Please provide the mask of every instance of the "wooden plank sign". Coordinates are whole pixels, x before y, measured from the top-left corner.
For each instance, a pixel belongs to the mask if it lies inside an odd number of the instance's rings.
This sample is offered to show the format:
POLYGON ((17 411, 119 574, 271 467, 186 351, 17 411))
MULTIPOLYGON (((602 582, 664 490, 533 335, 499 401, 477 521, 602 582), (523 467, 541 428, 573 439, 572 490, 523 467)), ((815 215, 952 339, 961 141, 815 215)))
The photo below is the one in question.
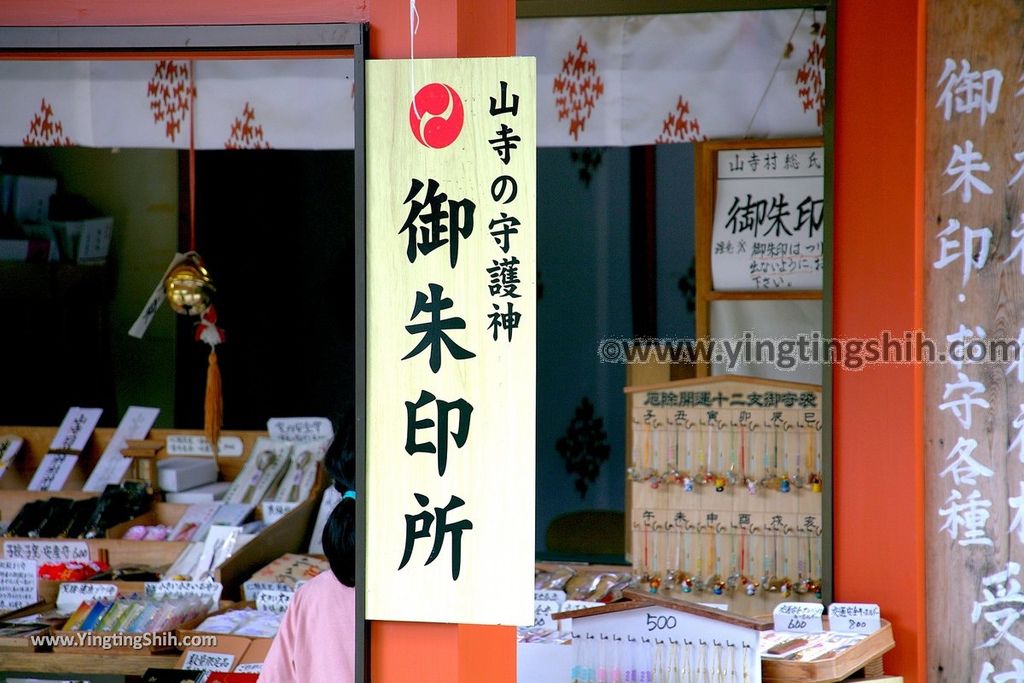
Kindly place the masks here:
POLYGON ((1023 681, 1019 660, 1024 659, 1023 578, 1024 536, 1024 366, 1012 350, 1024 336, 1024 140, 1020 125, 1024 112, 1021 87, 1024 26, 1020 3, 1013 0, 974 3, 955 0, 930 0, 927 10, 924 248, 925 324, 928 337, 946 346, 944 362, 930 363, 924 368, 927 608, 928 681, 1023 681))
POLYGON ((368 619, 522 625, 533 623, 536 281, 535 232, 535 65, 532 58, 368 61, 366 79, 370 112, 367 118, 367 498, 366 614, 368 619))

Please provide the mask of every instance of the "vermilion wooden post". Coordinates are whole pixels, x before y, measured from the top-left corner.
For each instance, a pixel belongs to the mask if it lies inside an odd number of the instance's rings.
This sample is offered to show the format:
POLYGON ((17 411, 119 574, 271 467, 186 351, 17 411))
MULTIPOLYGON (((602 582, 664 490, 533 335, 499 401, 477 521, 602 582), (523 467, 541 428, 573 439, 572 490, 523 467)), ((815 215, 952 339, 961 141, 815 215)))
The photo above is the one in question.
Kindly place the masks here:
MULTIPOLYGON (((841 338, 874 336, 887 329, 896 333, 923 328, 923 253, 924 23, 925 0, 839 0, 836 41, 834 168, 834 337, 841 338), (897 25, 899 32, 882 30, 897 25)), ((928 680, 925 662, 925 534, 936 533, 938 525, 924 522, 923 375, 921 365, 878 365, 861 371, 833 370, 834 423, 834 575, 836 600, 880 603, 884 617, 893 622, 896 649, 885 658, 887 672, 903 675, 908 682, 928 680)))

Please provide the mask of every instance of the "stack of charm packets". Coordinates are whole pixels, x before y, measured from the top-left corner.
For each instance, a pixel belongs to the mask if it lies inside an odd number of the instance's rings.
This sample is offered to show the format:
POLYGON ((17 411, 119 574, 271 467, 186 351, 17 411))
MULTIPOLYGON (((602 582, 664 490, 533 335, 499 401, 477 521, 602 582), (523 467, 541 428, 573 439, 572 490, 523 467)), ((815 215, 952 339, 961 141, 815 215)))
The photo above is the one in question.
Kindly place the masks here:
POLYGON ((83 602, 63 626, 62 631, 79 631, 141 633, 167 631, 207 614, 207 603, 198 596, 172 599, 156 599, 134 594, 111 601, 93 600, 83 602))

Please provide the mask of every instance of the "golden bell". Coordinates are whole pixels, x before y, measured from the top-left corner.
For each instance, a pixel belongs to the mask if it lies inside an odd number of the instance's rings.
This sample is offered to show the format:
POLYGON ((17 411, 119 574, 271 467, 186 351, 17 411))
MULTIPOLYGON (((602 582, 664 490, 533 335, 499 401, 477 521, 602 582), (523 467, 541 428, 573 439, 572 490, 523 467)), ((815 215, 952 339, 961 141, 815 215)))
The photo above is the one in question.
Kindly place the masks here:
POLYGON ((191 256, 189 259, 171 269, 164 282, 164 287, 167 300, 171 308, 178 314, 194 316, 200 316, 208 310, 212 302, 212 296, 216 290, 212 283, 208 273, 197 256, 191 256))

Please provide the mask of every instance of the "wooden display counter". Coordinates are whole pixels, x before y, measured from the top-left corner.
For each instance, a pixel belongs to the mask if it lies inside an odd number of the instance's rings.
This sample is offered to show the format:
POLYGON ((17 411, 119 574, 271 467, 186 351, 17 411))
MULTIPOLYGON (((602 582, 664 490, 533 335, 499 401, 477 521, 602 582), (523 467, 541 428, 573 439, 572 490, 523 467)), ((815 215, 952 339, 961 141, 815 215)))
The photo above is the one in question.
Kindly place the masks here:
MULTIPOLYGON (((834 683, 840 681, 852 680, 851 676, 863 672, 865 680, 883 676, 882 656, 895 646, 891 624, 883 619, 881 629, 875 632, 853 647, 837 656, 810 662, 796 662, 780 660, 762 660, 762 683, 834 683)), ((824 624, 827 630, 828 621, 826 617, 824 624)))
MULTIPOLYGON (((114 429, 96 428, 61 491, 27 491, 27 486, 49 448, 57 428, 0 427, 0 434, 13 434, 24 438, 22 448, 0 481, 0 520, 10 522, 27 502, 57 497, 79 500, 99 496, 98 492, 81 491, 82 486, 114 434, 114 429)), ((222 607, 242 598, 242 583, 260 569, 286 553, 304 553, 319 505, 324 481, 322 468, 310 495, 281 517, 261 530, 256 537, 239 547, 215 571, 214 578, 223 585, 222 607)), ((58 648, 53 651, 34 651, 28 646, 20 648, 0 648, 0 672, 92 675, 97 674, 139 676, 151 668, 174 668, 179 654, 125 651, 103 652, 90 649, 58 648)), ((103 559, 113 567, 128 565, 165 569, 179 557, 190 543, 182 541, 127 540, 123 535, 134 525, 174 525, 188 509, 188 505, 162 502, 157 498, 148 510, 135 518, 108 528, 106 538, 76 539, 13 538, 0 540, 83 543, 88 546, 90 559, 103 559)), ((243 431, 224 431, 222 436, 239 438, 242 443, 242 455, 233 457, 223 456, 218 459, 219 481, 233 481, 242 470, 258 438, 267 432, 243 431)), ((164 445, 169 435, 203 436, 200 430, 150 430, 147 440, 164 445)), ((52 606, 61 582, 40 580, 38 586, 39 599, 52 606)), ((122 594, 144 590, 142 583, 102 581, 116 585, 122 594)), ((158 460, 168 456, 162 447, 157 453, 158 460)), ((261 518, 261 506, 255 505, 255 517, 261 518)))

